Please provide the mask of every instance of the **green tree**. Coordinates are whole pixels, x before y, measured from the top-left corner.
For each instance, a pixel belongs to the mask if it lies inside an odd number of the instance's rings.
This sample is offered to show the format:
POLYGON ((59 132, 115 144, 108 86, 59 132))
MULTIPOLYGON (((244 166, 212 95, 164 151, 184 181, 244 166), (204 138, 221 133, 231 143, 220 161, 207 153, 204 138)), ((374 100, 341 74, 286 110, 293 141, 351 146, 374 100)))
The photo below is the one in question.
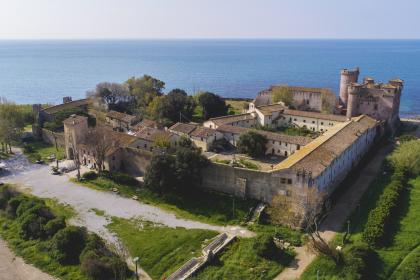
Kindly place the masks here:
POLYGON ((285 105, 290 106, 293 104, 293 95, 288 86, 277 86, 279 87, 274 87, 272 90, 272 99, 273 103, 283 102, 285 105))
POLYGON ((176 152, 175 170, 174 168, 176 179, 176 187, 181 191, 187 191, 196 186, 200 183, 201 179, 201 170, 210 163, 209 162, 208 159, 202 155, 200 150, 196 149, 186 148, 178 148, 176 152))
POLYGON ((87 96, 95 100, 99 105, 105 105, 107 109, 121 111, 126 112, 123 107, 120 103, 126 104, 127 98, 128 100, 129 93, 127 85, 116 83, 103 82, 96 85, 95 90, 87 92, 87 96))
POLYGON ((152 157, 151 162, 147 168, 144 180, 144 183, 147 188, 157 191, 159 193, 163 193, 168 190, 172 188, 175 180, 175 175, 173 171, 175 164, 175 158, 168 154, 157 154, 152 157))
POLYGON ((165 83, 149 75, 145 75, 137 78, 133 77, 126 81, 126 86, 127 84, 129 90, 129 94, 133 97, 135 102, 135 106, 134 110, 141 114, 144 110, 156 96, 160 96, 163 95, 163 90, 165 87, 165 83))
POLYGON ((226 104, 225 100, 218 95, 215 94, 210 92, 202 92, 197 95, 198 104, 202 107, 203 115, 204 120, 211 118, 216 117, 227 115, 228 111, 228 107, 226 104))
POLYGON ((253 157, 260 157, 265 155, 266 149, 266 145, 268 141, 266 137, 254 131, 250 131, 246 133, 241 135, 238 141, 237 146, 238 150, 242 153, 248 154, 249 155, 253 157))
POLYGON ((25 120, 24 113, 21 108, 17 105, 9 102, 4 99, 0 99, 0 141, 2 144, 3 150, 7 150, 7 145, 9 148, 8 150, 11 154, 11 145, 13 141, 18 141, 20 138, 23 132, 25 124, 25 120))
POLYGON ((167 94, 163 100, 162 105, 159 111, 160 113, 160 118, 167 119, 174 123, 178 121, 180 117, 180 113, 188 119, 191 119, 195 108, 195 104, 193 98, 187 94, 184 90, 178 89, 174 89, 167 94))

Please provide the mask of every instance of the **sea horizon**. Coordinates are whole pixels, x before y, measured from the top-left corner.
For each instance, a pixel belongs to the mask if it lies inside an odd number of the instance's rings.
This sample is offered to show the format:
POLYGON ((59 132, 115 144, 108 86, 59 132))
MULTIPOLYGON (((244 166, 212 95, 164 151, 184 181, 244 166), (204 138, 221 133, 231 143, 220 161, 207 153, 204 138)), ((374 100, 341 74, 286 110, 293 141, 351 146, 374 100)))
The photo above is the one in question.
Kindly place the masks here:
POLYGON ((121 39, 0 39, 0 96, 17 103, 46 103, 57 104, 61 102, 63 96, 71 96, 76 99, 85 97, 87 91, 93 89, 97 83, 106 81, 113 82, 123 82, 133 76, 152 75, 166 83, 165 93, 174 88, 181 88, 192 94, 198 91, 211 91, 227 98, 254 98, 258 92, 267 88, 274 84, 286 84, 296 86, 323 87, 332 89, 334 93, 338 94, 340 70, 346 68, 361 67, 360 82, 364 76, 370 76, 379 82, 385 82, 398 76, 405 81, 400 112, 402 116, 420 115, 420 81, 416 79, 420 74, 420 70, 416 68, 420 63, 420 39, 365 39, 295 38, 291 39, 275 38, 203 38, 197 39, 183 38, 154 38, 132 39, 121 39))

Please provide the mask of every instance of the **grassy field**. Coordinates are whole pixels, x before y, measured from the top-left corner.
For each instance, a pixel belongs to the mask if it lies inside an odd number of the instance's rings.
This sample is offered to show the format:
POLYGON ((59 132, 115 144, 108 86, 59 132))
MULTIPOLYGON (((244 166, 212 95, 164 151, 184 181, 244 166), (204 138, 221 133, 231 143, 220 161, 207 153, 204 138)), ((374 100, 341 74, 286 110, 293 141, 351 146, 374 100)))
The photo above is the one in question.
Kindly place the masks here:
MULTIPOLYGON (((26 262, 31 264, 48 273, 61 279, 76 280, 87 280, 86 276, 81 273, 79 265, 68 265, 64 266, 60 264, 49 255, 49 248, 50 244, 49 241, 37 240, 25 240, 20 237, 18 221, 8 218, 5 213, 0 211, 0 235, 8 244, 15 254, 22 257, 26 262)), ((53 211, 54 215, 63 215, 68 218, 74 215, 74 211, 70 207, 62 205, 53 200, 47 200, 46 203, 53 211)))
POLYGON ((47 161, 47 158, 52 155, 55 154, 59 160, 64 159, 65 157, 65 153, 63 148, 58 147, 58 154, 55 146, 45 143, 41 141, 33 141, 26 143, 32 148, 32 152, 24 149, 25 156, 26 155, 31 162, 35 162, 40 157, 42 160, 47 161))
POLYGON ((229 113, 232 114, 242 114, 244 111, 244 107, 245 105, 248 106, 249 102, 241 100, 236 100, 226 99, 225 101, 228 106, 230 106, 229 113))
POLYGON ((196 194, 185 197, 181 197, 178 195, 169 195, 162 197, 144 188, 140 188, 116 183, 109 179, 100 177, 96 179, 79 183, 97 190, 110 191, 114 188, 117 188, 122 196, 129 197, 136 195, 140 201, 154 205, 166 210, 173 212, 179 217, 187 219, 195 220, 218 225, 237 224, 243 223, 246 219, 251 208, 256 206, 257 201, 236 199, 233 201, 232 197, 223 194, 204 192, 200 191, 196 194))
POLYGON ((212 263, 197 273, 198 274, 191 279, 213 280, 217 279, 242 280, 259 280, 272 279, 281 272, 288 263, 293 259, 293 255, 288 255, 283 261, 266 259, 257 255, 254 248, 255 238, 242 239, 241 238, 226 247, 221 255, 211 262, 212 263))
POLYGON ((140 266, 154 279, 161 279, 166 276, 166 277, 176 270, 193 256, 201 255, 201 249, 203 244, 209 242, 211 238, 215 237, 217 233, 212 231, 200 230, 189 230, 182 228, 170 228, 148 222, 138 221, 130 221, 113 217, 112 223, 107 226, 111 231, 115 232, 129 252, 132 257, 138 256, 140 259, 140 266))
MULTIPOLYGON (((403 196, 397 215, 398 221, 394 226, 393 232, 389 233, 392 237, 386 246, 375 250, 378 257, 376 265, 370 269, 376 279, 410 279, 404 277, 406 270, 413 269, 413 262, 418 262, 419 258, 420 234, 420 197, 420 176, 409 182, 411 187, 403 196)), ((362 198, 360 210, 356 210, 351 217, 351 227, 352 234, 350 238, 350 244, 359 242, 370 210, 374 207, 376 202, 383 190, 385 185, 389 182, 389 176, 381 176, 362 198)), ((308 268, 303 275, 301 279, 316 279, 316 271, 319 270, 322 277, 321 279, 336 279, 343 267, 336 267, 333 262, 328 259, 319 256, 308 268)), ((334 241, 339 244, 342 239, 343 233, 339 233, 334 241)))

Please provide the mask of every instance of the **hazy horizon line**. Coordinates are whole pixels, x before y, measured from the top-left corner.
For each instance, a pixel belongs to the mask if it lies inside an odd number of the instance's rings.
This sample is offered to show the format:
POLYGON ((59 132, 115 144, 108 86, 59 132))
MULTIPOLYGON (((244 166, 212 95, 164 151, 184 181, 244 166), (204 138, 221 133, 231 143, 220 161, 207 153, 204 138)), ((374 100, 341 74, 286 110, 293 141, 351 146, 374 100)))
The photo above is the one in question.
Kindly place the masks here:
POLYGON ((285 40, 335 40, 344 41, 349 40, 372 41, 388 40, 413 41, 420 40, 420 38, 376 38, 338 38, 328 37, 324 38, 320 37, 295 38, 291 37, 290 38, 270 37, 201 37, 203 38, 195 37, 189 37, 177 38, 165 37, 131 38, 113 38, 108 38, 0 38, 0 41, 118 41, 116 40, 125 41, 150 41, 154 40, 156 41, 160 40, 165 41, 180 41, 203 40, 201 41, 210 40, 272 40, 276 40, 280 41, 285 40))

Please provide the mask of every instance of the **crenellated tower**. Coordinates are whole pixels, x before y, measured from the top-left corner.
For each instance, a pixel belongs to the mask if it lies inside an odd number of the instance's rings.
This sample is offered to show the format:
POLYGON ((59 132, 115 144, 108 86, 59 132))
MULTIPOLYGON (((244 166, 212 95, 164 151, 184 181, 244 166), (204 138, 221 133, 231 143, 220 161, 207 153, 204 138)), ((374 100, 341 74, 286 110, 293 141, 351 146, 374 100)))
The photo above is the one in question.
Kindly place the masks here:
POLYGON ((348 88, 350 84, 359 82, 358 81, 359 73, 359 69, 358 67, 354 69, 345 69, 341 70, 340 85, 340 91, 339 95, 340 99, 340 104, 346 106, 347 106, 348 98, 348 88))

